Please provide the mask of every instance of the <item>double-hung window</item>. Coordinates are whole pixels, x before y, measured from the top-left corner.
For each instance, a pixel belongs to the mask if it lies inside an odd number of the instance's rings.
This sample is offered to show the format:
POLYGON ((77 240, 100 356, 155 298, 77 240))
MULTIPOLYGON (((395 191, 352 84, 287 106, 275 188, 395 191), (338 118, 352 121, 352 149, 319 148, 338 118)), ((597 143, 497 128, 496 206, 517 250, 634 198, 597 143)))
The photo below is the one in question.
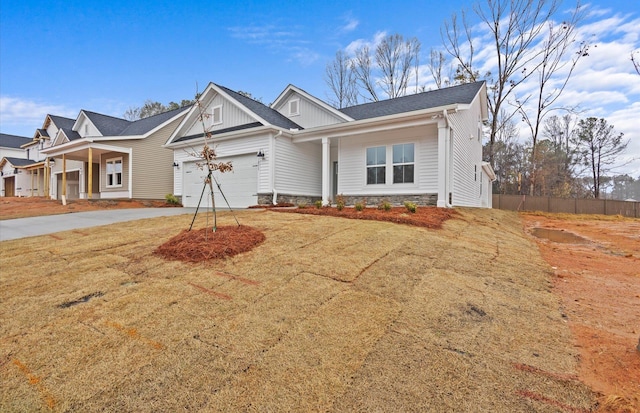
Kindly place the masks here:
POLYGON ((393 183, 414 183, 414 146, 413 142, 408 144, 403 144, 393 145, 393 183))
POLYGON ((122 186, 122 158, 117 158, 113 159, 108 159, 106 162, 106 187, 118 187, 122 186))
POLYGON ((386 146, 380 146, 376 147, 367 148, 366 153, 367 179, 367 185, 376 184, 385 184, 386 174, 386 146))

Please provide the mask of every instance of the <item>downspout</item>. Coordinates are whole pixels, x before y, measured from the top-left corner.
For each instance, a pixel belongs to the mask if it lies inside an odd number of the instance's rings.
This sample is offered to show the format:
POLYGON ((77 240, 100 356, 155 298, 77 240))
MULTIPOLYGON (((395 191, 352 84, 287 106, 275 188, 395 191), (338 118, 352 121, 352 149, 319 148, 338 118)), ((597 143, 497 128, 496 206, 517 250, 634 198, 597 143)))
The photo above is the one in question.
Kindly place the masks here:
POLYGON ((272 204, 275 205, 277 204, 277 198, 278 192, 276 188, 275 177, 275 162, 276 158, 275 153, 275 142, 278 137, 280 137, 283 133, 281 129, 271 140, 270 145, 270 172, 272 184, 272 194, 273 192, 272 204))
POLYGON ((450 152, 452 135, 452 131, 448 114, 446 109, 444 109, 443 114, 448 130, 446 141, 446 146, 445 151, 446 155, 445 164, 446 162, 445 169, 445 204, 447 208, 452 208, 453 206, 449 201, 450 199, 449 194, 452 193, 450 185, 451 183, 450 174, 452 159, 452 155, 450 152))

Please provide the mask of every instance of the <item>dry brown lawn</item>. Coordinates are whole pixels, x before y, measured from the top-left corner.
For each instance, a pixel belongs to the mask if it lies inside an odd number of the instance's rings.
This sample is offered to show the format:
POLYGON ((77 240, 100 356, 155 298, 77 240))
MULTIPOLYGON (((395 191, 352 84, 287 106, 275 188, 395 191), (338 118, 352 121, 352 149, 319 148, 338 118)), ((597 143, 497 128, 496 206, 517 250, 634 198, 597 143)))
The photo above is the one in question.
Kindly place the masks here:
MULTIPOLYGON (((576 379, 578 356, 557 298, 551 291, 552 271, 524 231, 518 214, 503 211, 459 209, 460 214, 437 230, 380 222, 261 211, 240 212, 239 221, 262 231, 267 239, 253 251, 203 265, 164 260, 153 253, 155 248, 190 225, 191 215, 152 219, 0 243, 0 411, 380 411, 584 412, 594 408, 597 395, 576 379)), ((218 224, 233 224, 231 216, 224 214, 218 224)), ((198 226, 205 226, 204 216, 198 217, 198 226)))

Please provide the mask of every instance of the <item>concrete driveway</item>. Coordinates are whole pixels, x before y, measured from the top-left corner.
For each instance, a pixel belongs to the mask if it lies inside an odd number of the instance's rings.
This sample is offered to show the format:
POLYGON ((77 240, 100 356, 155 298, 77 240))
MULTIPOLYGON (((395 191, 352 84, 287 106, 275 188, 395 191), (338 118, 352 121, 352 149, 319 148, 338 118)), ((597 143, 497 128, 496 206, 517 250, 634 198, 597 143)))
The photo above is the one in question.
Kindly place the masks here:
POLYGON ((195 213, 195 208, 136 208, 132 209, 118 209, 83 212, 6 220, 0 220, 0 241, 4 241, 65 231, 111 224, 121 222, 165 216, 171 216, 185 214, 191 214, 195 213))

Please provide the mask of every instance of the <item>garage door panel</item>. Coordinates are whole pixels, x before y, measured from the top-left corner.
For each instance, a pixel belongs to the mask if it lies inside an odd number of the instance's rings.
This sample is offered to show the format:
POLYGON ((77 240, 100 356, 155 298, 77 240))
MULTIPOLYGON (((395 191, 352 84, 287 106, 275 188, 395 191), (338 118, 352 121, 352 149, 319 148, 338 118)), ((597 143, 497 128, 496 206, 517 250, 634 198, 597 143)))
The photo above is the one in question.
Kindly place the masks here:
MULTIPOLYGON (((215 202, 217 206, 227 206, 221 194, 221 190, 232 208, 243 208, 257 204, 257 162, 254 155, 245 155, 231 158, 219 159, 225 162, 232 162, 233 171, 224 173, 216 171, 212 172, 215 202)), ((183 183, 184 187, 183 198, 183 205, 187 207, 196 207, 204 191, 201 206, 211 205, 209 187, 204 184, 208 172, 199 168, 196 161, 183 164, 183 183)))

